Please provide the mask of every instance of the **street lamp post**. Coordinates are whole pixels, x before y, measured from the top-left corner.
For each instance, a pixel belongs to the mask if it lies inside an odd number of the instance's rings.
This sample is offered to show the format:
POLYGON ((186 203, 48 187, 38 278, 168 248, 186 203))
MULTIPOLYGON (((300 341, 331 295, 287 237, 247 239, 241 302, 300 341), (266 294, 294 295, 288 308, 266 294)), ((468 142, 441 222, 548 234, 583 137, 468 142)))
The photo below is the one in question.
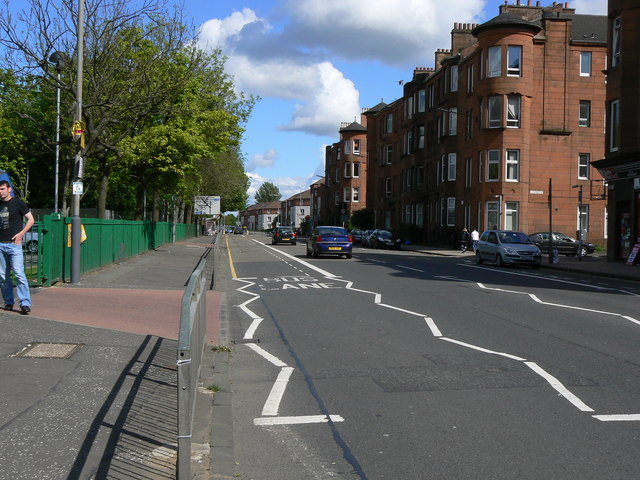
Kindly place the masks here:
POLYGON ((65 58, 63 54, 55 50, 48 59, 53 64, 57 74, 56 97, 56 128, 55 151, 55 162, 54 185, 54 212, 59 213, 58 203, 59 201, 59 157, 60 135, 60 84, 61 72, 65 65, 65 58))
POLYGON ((578 227, 577 231, 578 241, 578 245, 577 256, 579 261, 583 260, 582 259, 582 225, 581 210, 580 208, 582 204, 583 198, 583 185, 573 185, 572 188, 579 188, 578 195, 578 227))

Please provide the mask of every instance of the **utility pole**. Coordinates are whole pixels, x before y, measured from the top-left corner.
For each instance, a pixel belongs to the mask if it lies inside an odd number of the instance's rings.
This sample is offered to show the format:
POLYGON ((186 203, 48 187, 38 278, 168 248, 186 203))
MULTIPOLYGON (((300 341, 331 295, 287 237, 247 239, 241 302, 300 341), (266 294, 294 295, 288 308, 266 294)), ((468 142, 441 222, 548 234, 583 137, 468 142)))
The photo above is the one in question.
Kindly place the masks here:
POLYGON ((77 283, 80 281, 81 261, 81 237, 80 198, 82 194, 83 161, 82 156, 83 145, 84 125, 82 121, 82 104, 84 32, 84 0, 79 0, 78 6, 77 35, 77 70, 76 105, 76 118, 74 124, 74 135, 79 134, 78 145, 77 151, 75 157, 75 179, 73 187, 73 212, 71 234, 71 283, 77 283))

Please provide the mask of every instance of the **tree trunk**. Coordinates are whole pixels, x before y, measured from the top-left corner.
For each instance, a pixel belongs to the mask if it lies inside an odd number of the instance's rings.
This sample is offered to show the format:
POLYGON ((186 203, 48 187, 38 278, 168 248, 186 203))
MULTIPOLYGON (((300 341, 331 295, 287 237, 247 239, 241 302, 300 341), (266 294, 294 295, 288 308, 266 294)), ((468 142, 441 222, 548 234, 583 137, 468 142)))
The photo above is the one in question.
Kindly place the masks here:
POLYGON ((100 219, 106 219, 106 204, 108 191, 109 170, 104 164, 100 170, 100 182, 99 189, 98 206, 98 210, 97 214, 100 219))
POLYGON ((159 222, 160 220, 160 215, 159 196, 159 192, 156 190, 153 195, 153 221, 155 222, 159 222))

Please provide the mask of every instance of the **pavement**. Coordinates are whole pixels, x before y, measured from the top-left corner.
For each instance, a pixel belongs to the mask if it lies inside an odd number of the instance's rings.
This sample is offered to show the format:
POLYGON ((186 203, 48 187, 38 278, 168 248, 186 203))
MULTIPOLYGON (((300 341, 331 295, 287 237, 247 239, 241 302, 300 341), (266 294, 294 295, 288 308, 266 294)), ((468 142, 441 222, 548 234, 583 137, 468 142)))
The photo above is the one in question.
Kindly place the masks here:
MULTIPOLYGON (((202 257, 207 257, 207 277, 214 280, 207 294, 207 342, 209 346, 227 345, 224 289, 216 290, 215 255, 215 237, 200 237, 168 245, 82 276, 80 283, 32 289, 33 308, 31 315, 0 311, 0 480, 39 479, 175 479, 177 420, 177 394, 176 361, 181 298, 191 273, 202 257)), ((230 390, 206 394, 212 378, 228 369, 228 358, 210 353, 210 348, 205 350, 199 402, 196 408, 197 429, 194 433, 194 478, 233 478, 233 444, 214 445, 214 431, 226 433, 223 437, 230 438, 231 422, 220 417, 230 416, 230 390)), ((557 264, 543 263, 542 268, 640 281, 640 267, 608 262, 603 255, 592 255, 580 260, 563 256, 557 264)), ((417 245, 404 245, 403 249, 430 255, 471 258, 474 253, 417 245)))

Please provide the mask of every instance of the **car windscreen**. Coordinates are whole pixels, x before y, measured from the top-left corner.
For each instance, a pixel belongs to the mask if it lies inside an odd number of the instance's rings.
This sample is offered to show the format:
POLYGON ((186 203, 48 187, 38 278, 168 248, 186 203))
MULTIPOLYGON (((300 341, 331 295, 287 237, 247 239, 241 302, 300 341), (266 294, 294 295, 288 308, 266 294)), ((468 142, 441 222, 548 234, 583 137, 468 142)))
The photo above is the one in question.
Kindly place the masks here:
POLYGON ((386 231, 379 231, 378 234, 380 237, 385 238, 391 238, 392 236, 392 234, 390 232, 386 231))
POLYGON ((338 236, 343 235, 343 236, 347 235, 347 233, 346 229, 340 228, 334 228, 330 229, 320 229, 318 230, 318 234, 323 236, 328 235, 336 235, 338 236))
POLYGON ((516 244, 530 244, 531 242, 525 234, 521 232, 499 232, 499 238, 501 243, 516 244))

